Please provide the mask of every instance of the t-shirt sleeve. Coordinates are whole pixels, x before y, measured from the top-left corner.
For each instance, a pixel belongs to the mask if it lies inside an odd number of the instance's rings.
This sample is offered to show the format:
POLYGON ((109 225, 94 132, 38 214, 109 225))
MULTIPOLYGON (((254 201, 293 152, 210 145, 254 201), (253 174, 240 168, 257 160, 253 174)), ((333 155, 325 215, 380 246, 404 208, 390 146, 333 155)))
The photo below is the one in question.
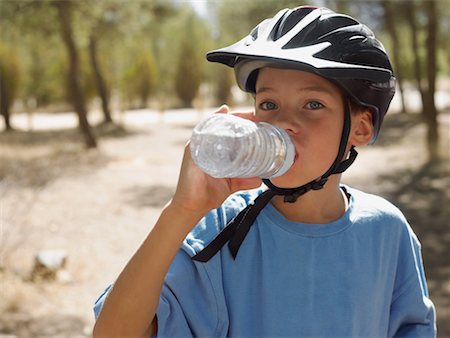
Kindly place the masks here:
POLYGON ((109 285, 102 293, 95 302, 93 308, 95 319, 98 319, 98 317, 100 313, 107 296, 112 286, 113 285, 109 285))
POLYGON ((436 333, 435 310, 434 306, 428 296, 428 292, 424 274, 421 252, 421 246, 416 236, 408 226, 402 237, 401 241, 397 266, 398 266, 394 291, 391 303, 389 337, 435 337, 436 333))
POLYGON ((206 263, 194 261, 191 258, 205 247, 224 227, 227 223, 257 195, 257 190, 253 194, 233 195, 219 208, 208 213, 191 232, 187 237, 171 265, 164 282, 159 305, 157 311, 158 337, 177 337, 196 336, 213 337, 226 336, 229 324, 227 308, 223 288, 221 254, 216 254, 206 263))
MULTIPOLYGON (((189 253, 182 248, 177 254, 164 281, 157 313, 158 330, 157 337, 182 337, 207 336, 212 337, 223 336, 227 320, 225 305, 220 289, 221 281, 201 263, 192 262, 189 253), (212 286, 211 279, 216 279, 217 285, 212 286)), ((99 315, 109 292, 112 286, 108 286, 96 301, 93 308, 96 320, 99 315)), ((215 268, 209 266, 210 270, 215 268)))
POLYGON ((219 284, 211 284, 214 277, 202 263, 193 262, 187 252, 180 250, 174 260, 166 277, 160 298, 160 302, 157 311, 158 337, 165 337, 222 336, 225 325, 226 317, 226 311, 220 289, 220 281, 216 280, 219 284))

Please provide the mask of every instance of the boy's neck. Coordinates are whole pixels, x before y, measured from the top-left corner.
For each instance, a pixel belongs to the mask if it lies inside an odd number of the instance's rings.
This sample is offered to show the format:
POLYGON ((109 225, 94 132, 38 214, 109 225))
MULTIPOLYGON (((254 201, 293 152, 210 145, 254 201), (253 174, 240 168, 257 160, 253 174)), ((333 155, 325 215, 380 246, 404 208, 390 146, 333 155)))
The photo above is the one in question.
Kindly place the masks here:
POLYGON ((314 224, 326 224, 341 218, 345 213, 348 207, 348 200, 345 194, 339 186, 340 179, 339 174, 331 177, 323 189, 314 191, 314 189, 301 196, 298 199, 295 203, 285 203, 283 200, 283 196, 275 196, 272 200, 272 205, 286 218, 291 221, 314 224))

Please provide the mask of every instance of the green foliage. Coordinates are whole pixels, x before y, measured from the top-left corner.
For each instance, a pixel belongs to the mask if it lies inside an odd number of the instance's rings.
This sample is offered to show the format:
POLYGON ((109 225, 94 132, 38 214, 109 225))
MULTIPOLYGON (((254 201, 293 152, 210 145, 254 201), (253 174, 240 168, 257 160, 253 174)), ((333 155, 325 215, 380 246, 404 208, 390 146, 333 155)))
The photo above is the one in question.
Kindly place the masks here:
MULTIPOLYGON (((69 96, 67 80, 68 68, 68 59, 66 51, 62 47, 58 36, 52 36, 47 39, 35 39, 28 35, 23 40, 28 47, 27 54, 22 57, 25 65, 23 98, 26 100, 32 99, 36 108, 43 107, 64 102, 69 102, 69 96)), ((79 56, 80 60, 80 78, 85 98, 88 102, 95 97, 96 93, 95 80, 92 73, 88 56, 86 50, 82 50, 79 56)))
POLYGON ((227 44, 235 42, 237 39, 242 38, 248 34, 252 28, 264 19, 275 15, 278 10, 289 7, 291 8, 299 6, 306 3, 305 1, 291 0, 285 0, 269 1, 265 0, 253 1, 231 0, 224 0, 219 4, 218 12, 220 31, 220 43, 224 43, 227 44))
MULTIPOLYGON (((80 61, 82 82, 87 99, 92 99, 96 94, 89 59, 86 55, 90 36, 94 34, 98 42, 98 56, 103 74, 113 93, 120 91, 120 96, 131 102, 141 104, 156 95, 160 98, 171 98, 179 96, 184 105, 190 105, 202 81, 210 82, 219 103, 228 102, 227 95, 230 85, 230 70, 223 66, 207 63, 204 58, 206 52, 234 42, 248 34, 251 29, 264 18, 272 16, 281 8, 310 4, 326 5, 359 18, 370 26, 392 54, 394 48, 399 49, 401 66, 405 80, 414 81, 413 61, 414 57, 411 46, 411 27, 405 15, 410 9, 413 1, 393 1, 397 14, 395 23, 399 38, 399 46, 393 46, 383 24, 383 7, 380 1, 370 2, 358 2, 347 0, 330 0, 319 2, 288 0, 225 0, 208 2, 208 20, 199 19, 192 10, 190 1, 171 1, 163 0, 141 1, 106 0, 99 1, 85 0, 71 1, 73 13, 73 25, 80 61)), ((0 28, 2 43, 14 49, 22 76, 16 90, 16 97, 37 102, 39 106, 67 101, 66 91, 67 55, 59 34, 60 29, 55 9, 50 0, 30 0, 26 1, 2 0, 0 4, 0 28)), ((448 76, 450 71, 448 46, 450 1, 438 1, 439 25, 438 72, 448 76)), ((424 69, 427 53, 425 45, 427 17, 422 11, 417 11, 419 27, 419 53, 424 69)), ((417 6, 422 2, 416 0, 417 6)))
POLYGON ((205 62, 203 58, 205 51, 201 43, 206 35, 203 29, 204 27, 199 23, 197 18, 193 14, 188 13, 185 19, 184 29, 184 33, 179 35, 179 48, 174 66, 175 71, 174 78, 174 89, 183 106, 190 107, 198 92, 200 86, 204 78, 204 66, 205 62))
POLYGON ((35 102, 36 107, 41 107, 58 102, 65 101, 66 97, 66 85, 67 63, 65 51, 60 46, 56 39, 38 40, 30 38, 26 40, 29 47, 29 52, 26 56, 26 69, 24 98, 31 99, 35 102))
POLYGON ((196 96, 202 80, 202 69, 201 61, 196 52, 192 43, 185 39, 182 43, 176 67, 175 82, 175 90, 179 98, 182 102, 183 106, 189 107, 192 106, 192 101, 196 96))
POLYGON ((81 84, 84 96, 87 103, 95 98, 97 94, 96 82, 95 80, 93 71, 90 63, 88 54, 86 50, 83 50, 80 54, 80 68, 81 66, 80 72, 81 84))
POLYGON ((439 18, 440 26, 438 36, 438 43, 441 48, 438 51, 438 66, 439 72, 445 76, 450 76, 450 49, 449 45, 450 37, 450 1, 440 1, 437 3, 437 7, 439 18))
POLYGON ((19 93, 21 83, 22 67, 15 51, 8 46, 4 44, 0 43, 0 84, 2 87, 1 89, 3 93, 2 98, 6 101, 1 103, 9 110, 13 104, 19 93))
POLYGON ((231 89, 234 84, 234 79, 233 72, 231 68, 220 65, 216 65, 215 90, 215 95, 218 105, 227 104, 232 105, 231 98, 232 100, 231 93, 231 89))
POLYGON ((122 94, 126 99, 129 104, 133 104, 133 102, 139 101, 140 107, 145 107, 149 98, 155 93, 159 76, 155 60, 151 52, 147 50, 141 50, 132 56, 128 68, 125 68, 122 77, 122 84, 121 88, 122 94))

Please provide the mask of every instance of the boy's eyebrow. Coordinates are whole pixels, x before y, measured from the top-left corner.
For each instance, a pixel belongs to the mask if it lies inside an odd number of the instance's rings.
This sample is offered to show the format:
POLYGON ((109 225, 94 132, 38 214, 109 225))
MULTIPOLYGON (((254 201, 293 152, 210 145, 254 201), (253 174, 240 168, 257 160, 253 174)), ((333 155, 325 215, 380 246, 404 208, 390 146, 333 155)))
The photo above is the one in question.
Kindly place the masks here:
POLYGON ((311 85, 313 86, 310 86, 299 89, 299 91, 307 91, 324 93, 332 96, 336 94, 334 90, 321 86, 311 85))

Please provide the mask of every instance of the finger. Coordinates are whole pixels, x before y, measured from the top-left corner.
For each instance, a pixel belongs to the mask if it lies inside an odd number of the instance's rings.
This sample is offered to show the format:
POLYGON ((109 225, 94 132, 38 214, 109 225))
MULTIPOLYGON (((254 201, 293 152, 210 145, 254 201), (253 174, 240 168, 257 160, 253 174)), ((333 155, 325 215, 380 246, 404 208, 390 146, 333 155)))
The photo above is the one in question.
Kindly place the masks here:
POLYGON ((216 112, 216 113, 227 114, 229 113, 229 107, 225 104, 223 104, 216 112))
POLYGON ((238 116, 238 117, 253 121, 254 122, 260 122, 260 120, 255 116, 253 112, 236 112, 238 113, 233 113, 233 115, 238 116))
POLYGON ((253 178, 234 178, 230 179, 231 190, 234 192, 241 190, 247 190, 257 188, 261 186, 262 182, 261 178, 255 177, 251 177, 253 178))

